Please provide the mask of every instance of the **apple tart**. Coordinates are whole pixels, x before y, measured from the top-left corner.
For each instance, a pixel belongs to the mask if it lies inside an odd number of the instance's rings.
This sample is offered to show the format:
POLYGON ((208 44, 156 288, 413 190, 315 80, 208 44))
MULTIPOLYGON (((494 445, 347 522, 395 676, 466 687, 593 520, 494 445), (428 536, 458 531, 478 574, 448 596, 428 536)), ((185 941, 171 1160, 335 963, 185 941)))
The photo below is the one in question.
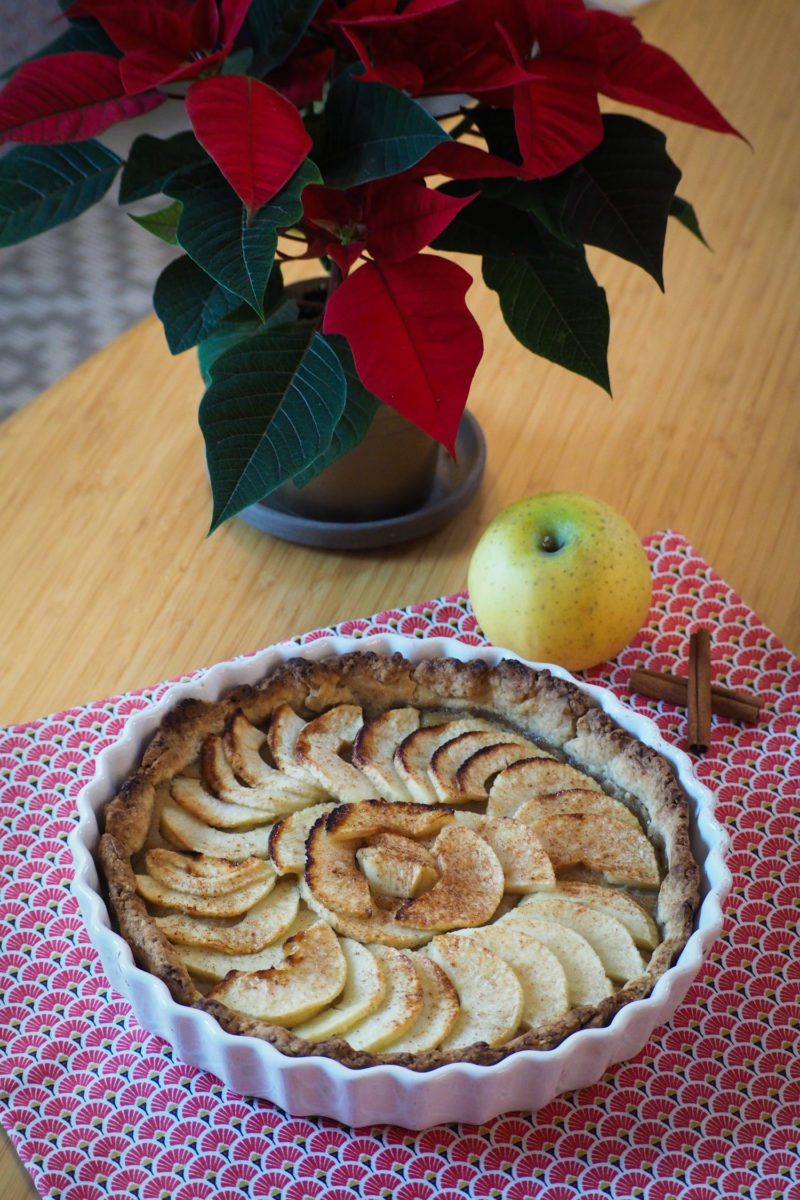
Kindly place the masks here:
POLYGON ((284 662, 259 684, 237 687, 219 701, 185 700, 168 713, 133 773, 106 807, 99 857, 116 923, 139 964, 163 980, 176 1001, 208 1012, 228 1031, 264 1038, 287 1056, 325 1055, 353 1068, 392 1062, 421 1072, 452 1061, 492 1064, 523 1048, 552 1049, 576 1029, 607 1024, 623 1005, 647 995, 677 957, 691 932, 698 901, 698 870, 691 853, 687 800, 667 760, 615 724, 578 686, 514 660, 420 659, 357 653, 284 662))

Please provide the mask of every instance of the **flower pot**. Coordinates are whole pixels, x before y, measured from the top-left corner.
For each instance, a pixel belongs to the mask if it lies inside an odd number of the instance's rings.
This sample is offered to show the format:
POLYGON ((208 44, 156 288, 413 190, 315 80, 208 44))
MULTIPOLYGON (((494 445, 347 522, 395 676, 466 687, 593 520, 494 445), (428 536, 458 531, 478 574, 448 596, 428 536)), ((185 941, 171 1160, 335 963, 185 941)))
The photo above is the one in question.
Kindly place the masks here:
POLYGON ((436 470, 440 447, 431 437, 387 406, 381 404, 363 441, 302 488, 288 482, 273 493, 273 502, 302 517, 320 521, 346 522, 387 519, 404 515, 421 506, 431 491, 436 470))
MULTIPOLYGON (((431 532, 453 518, 479 486, 485 463, 485 445, 480 427, 472 416, 465 413, 456 443, 456 461, 429 435, 385 404, 379 406, 363 441, 301 488, 289 481, 239 515, 249 523, 286 540, 309 545, 340 548, 362 548, 382 546, 431 532)), ((316 320, 321 317, 328 289, 328 279, 316 278, 287 285, 286 289, 297 302, 301 319, 316 320)))
MULTIPOLYGON (((337 550, 382 548, 432 533, 459 515, 480 484, 486 461, 486 444, 477 420, 465 411, 457 437, 455 461, 438 443, 433 442, 433 474, 424 484, 420 472, 415 480, 413 469, 405 480, 391 479, 392 508, 399 509, 401 496, 407 508, 390 516, 378 517, 366 507, 367 501, 386 506, 386 499, 378 501, 378 493, 387 481, 371 466, 373 429, 369 430, 363 442, 301 490, 288 483, 240 514, 242 519, 264 532, 294 543, 337 550), (345 500, 352 505, 356 488, 361 481, 356 477, 365 461, 371 495, 363 494, 351 520, 331 517, 334 507, 343 502, 325 477, 332 476, 332 484, 342 484, 345 500), (316 518, 290 506, 300 500, 307 505, 309 488, 315 490, 316 518), (322 501, 327 491, 331 499, 322 501)), ((384 443, 382 452, 389 465, 387 472, 400 465, 400 445, 407 430, 402 430, 399 437, 380 437, 380 427, 375 441, 384 443)), ((404 420, 387 408, 391 423, 404 420)), ((421 469, 421 461, 413 459, 404 465, 421 469)), ((425 467, 430 465, 427 446, 425 467)))

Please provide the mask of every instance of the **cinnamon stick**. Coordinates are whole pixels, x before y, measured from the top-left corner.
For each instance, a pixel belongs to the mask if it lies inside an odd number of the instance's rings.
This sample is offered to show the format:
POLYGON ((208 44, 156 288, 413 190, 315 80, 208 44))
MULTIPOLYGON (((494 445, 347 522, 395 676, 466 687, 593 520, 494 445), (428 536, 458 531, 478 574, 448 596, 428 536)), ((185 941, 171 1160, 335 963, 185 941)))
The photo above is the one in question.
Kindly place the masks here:
POLYGON ((693 632, 690 637, 688 691, 688 726, 687 737, 689 749, 693 754, 704 754, 709 748, 711 733, 710 633, 706 628, 701 627, 693 632))
MULTIPOLYGON (((683 707, 688 705, 688 678, 667 672, 660 672, 645 668, 635 668, 631 675, 628 685, 631 691, 683 707)), ((751 724, 759 723, 761 712, 761 702, 757 696, 729 689, 717 684, 711 684, 711 713, 751 724)))

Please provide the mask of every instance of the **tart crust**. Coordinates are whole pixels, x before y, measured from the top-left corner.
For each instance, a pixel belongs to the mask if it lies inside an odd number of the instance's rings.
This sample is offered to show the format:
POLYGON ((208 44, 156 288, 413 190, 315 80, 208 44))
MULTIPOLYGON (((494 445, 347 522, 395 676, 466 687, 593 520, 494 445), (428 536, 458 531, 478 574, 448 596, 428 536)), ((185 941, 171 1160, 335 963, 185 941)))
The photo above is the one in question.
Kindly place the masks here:
POLYGON ((691 851, 687 799, 667 760, 608 718, 583 691, 566 681, 510 658, 492 666, 479 660, 425 659, 413 664, 399 654, 383 657, 367 651, 315 660, 294 659, 284 663, 259 684, 237 687, 217 702, 186 700, 168 714, 145 750, 140 765, 108 804, 97 854, 119 930, 141 966, 164 981, 175 1001, 209 1012, 225 1031, 262 1038, 288 1056, 327 1056, 356 1069, 387 1062, 423 1072, 454 1061, 491 1065, 522 1049, 552 1049, 578 1029, 606 1025, 623 1005, 648 995, 679 954, 691 932, 698 904, 699 872, 691 851), (197 770, 208 735, 223 736, 239 711, 255 727, 265 730, 274 711, 284 703, 306 722, 340 704, 361 706, 365 720, 392 709, 409 706, 453 720, 466 715, 482 717, 532 741, 581 770, 633 809, 657 854, 662 876, 654 912, 662 935, 643 972, 597 1005, 572 1008, 559 1018, 495 1047, 480 1041, 460 1050, 405 1053, 357 1051, 339 1036, 313 1042, 294 1035, 291 1030, 242 1015, 199 990, 175 947, 161 931, 136 887, 134 862, 148 849, 169 844, 159 833, 159 811, 176 775, 197 770))

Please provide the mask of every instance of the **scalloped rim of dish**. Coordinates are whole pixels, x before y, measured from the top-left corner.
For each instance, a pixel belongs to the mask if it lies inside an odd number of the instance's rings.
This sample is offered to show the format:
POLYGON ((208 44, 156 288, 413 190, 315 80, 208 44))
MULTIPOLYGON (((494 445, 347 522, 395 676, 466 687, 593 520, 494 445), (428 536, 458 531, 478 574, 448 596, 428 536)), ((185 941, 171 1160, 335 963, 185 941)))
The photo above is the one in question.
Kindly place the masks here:
POLYGON ((129 945, 113 929, 93 856, 99 836, 98 816, 128 774, 135 769, 144 746, 168 710, 183 698, 217 699, 235 685, 257 682, 281 662, 298 656, 315 660, 356 650, 388 654, 399 651, 412 661, 437 657, 495 662, 520 656, 498 646, 473 646, 450 638, 422 639, 393 635, 347 638, 333 635, 302 645, 292 641, 274 645, 254 654, 214 665, 193 679, 173 684, 155 703, 131 716, 118 740, 98 753, 95 774, 77 796, 78 824, 68 837, 75 868, 73 889, 93 945, 111 984, 128 999, 139 1025, 169 1042, 182 1062, 211 1072, 237 1093, 268 1099, 294 1116, 330 1117, 352 1127, 390 1123, 416 1130, 454 1121, 480 1124, 503 1112, 536 1110, 560 1094, 598 1081, 610 1066, 637 1055, 655 1028, 669 1019, 687 992, 722 928, 722 904, 733 882, 723 859, 730 839, 714 815, 714 796, 698 779, 689 756, 664 740, 653 720, 624 706, 609 689, 580 680, 556 665, 528 663, 568 681, 591 696, 616 722, 668 759, 690 800, 693 851, 701 869, 701 901, 694 930, 675 964, 660 977, 649 997, 626 1004, 607 1026, 576 1031, 551 1050, 521 1050, 490 1067, 456 1062, 422 1073, 390 1064, 355 1070, 320 1055, 292 1059, 260 1039, 225 1032, 208 1013, 177 1004, 162 981, 136 965, 129 945))

